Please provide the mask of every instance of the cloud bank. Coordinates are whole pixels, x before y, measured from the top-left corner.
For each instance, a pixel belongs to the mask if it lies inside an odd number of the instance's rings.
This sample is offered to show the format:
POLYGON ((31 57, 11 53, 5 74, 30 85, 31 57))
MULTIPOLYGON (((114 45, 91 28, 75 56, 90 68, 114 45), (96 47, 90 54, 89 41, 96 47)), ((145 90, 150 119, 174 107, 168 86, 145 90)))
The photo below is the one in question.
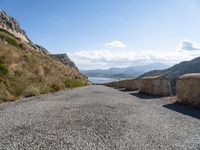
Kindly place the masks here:
POLYGON ((127 46, 121 41, 114 40, 114 41, 106 43, 103 45, 107 48, 116 48, 116 49, 120 48, 124 48, 127 46))
POLYGON ((197 46, 196 43, 190 41, 190 42, 183 40, 179 46, 181 49, 173 51, 143 51, 137 52, 139 51, 129 50, 108 50, 110 49, 104 50, 84 50, 73 52, 68 53, 69 57, 77 64, 79 68, 84 70, 101 68, 102 69, 113 67, 124 67, 136 65, 141 65, 151 63, 158 62, 166 64, 175 64, 182 61, 190 60, 196 57, 200 56, 200 51, 197 46))

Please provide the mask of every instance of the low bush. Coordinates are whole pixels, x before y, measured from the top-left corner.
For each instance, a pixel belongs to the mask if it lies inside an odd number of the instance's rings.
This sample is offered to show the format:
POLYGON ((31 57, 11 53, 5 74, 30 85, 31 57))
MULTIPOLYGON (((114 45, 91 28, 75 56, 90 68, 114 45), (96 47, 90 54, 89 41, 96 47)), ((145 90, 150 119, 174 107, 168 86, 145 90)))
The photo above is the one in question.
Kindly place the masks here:
POLYGON ((4 75, 4 76, 8 75, 9 72, 7 68, 2 64, 0 64, 0 75, 4 75))
POLYGON ((66 89, 67 88, 72 88, 84 86, 87 85, 82 81, 74 79, 66 78, 64 82, 65 82, 66 89))
POLYGON ((28 97, 32 96, 36 96, 40 94, 40 88, 36 86, 32 85, 31 85, 27 87, 27 90, 26 88, 23 94, 24 96, 28 97))
POLYGON ((2 83, 0 85, 0 101, 11 101, 15 100, 15 97, 7 90, 5 85, 2 83))
POLYGON ((7 31, 3 29, 0 29, 1 34, 0 37, 4 39, 6 40, 4 41, 7 41, 9 45, 11 45, 18 48, 22 48, 22 45, 20 44, 21 42, 15 37, 13 36, 15 35, 13 35, 7 31))

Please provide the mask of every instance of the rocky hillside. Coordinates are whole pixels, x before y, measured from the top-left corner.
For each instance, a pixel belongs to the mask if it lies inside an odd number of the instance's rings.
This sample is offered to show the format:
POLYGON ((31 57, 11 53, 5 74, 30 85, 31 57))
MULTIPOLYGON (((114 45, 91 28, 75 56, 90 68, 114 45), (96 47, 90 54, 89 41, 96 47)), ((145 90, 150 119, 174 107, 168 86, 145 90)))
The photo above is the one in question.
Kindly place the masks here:
POLYGON ((66 54, 54 55, 50 54, 48 50, 43 47, 33 43, 27 36, 25 31, 21 29, 19 24, 13 17, 9 17, 4 11, 0 11, 0 101, 5 101, 18 99, 20 97, 25 96, 29 96, 38 95, 44 93, 55 92, 55 91, 87 85, 88 83, 87 77, 81 74, 78 70, 74 63, 68 58, 66 54))
POLYGON ((65 54, 52 54, 51 56, 55 57, 56 58, 63 63, 63 64, 68 66, 72 68, 73 69, 77 70, 78 72, 78 69, 74 62, 70 60, 68 56, 65 54))
POLYGON ((196 58, 190 61, 185 61, 175 65, 167 69, 161 70, 157 70, 151 71, 146 73, 139 77, 156 76, 164 76, 168 77, 171 81, 172 87, 174 93, 176 92, 175 89, 176 81, 178 78, 179 77, 185 74, 192 73, 200 73, 200 57, 196 58))

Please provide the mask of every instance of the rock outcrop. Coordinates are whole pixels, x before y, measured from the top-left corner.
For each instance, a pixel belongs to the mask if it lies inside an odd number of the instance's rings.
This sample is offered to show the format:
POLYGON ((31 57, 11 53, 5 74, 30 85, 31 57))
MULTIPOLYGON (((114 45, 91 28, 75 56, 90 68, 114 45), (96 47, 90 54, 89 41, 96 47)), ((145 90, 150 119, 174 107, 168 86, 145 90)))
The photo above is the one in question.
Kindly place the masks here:
POLYGON ((123 88, 127 90, 134 90, 132 91, 137 90, 138 90, 140 82, 140 80, 138 79, 129 79, 125 80, 119 81, 108 83, 105 84, 105 85, 110 87, 117 88, 123 88))
POLYGON ((21 28, 18 22, 17 22, 15 18, 9 16, 2 10, 0 10, 0 29, 4 29, 11 33, 12 34, 16 37, 22 40, 23 41, 28 42, 30 41, 27 36, 25 31, 21 29, 21 28))
POLYGON ((153 76, 151 77, 145 77, 141 79, 139 90, 140 93, 143 93, 155 96, 167 96, 171 95, 171 86, 170 81, 167 77, 161 76, 153 76))
POLYGON ((179 78, 177 81, 177 86, 176 84, 177 92, 177 101, 182 103, 187 104, 200 108, 200 73, 196 73, 194 74, 186 74, 180 77, 179 78))
POLYGON ((35 44, 33 44, 32 47, 36 50, 42 53, 49 55, 50 54, 48 50, 45 48, 39 45, 35 44))
POLYGON ((56 58, 65 65, 71 67, 73 69, 78 71, 78 69, 74 62, 70 60, 68 56, 66 55, 68 54, 52 54, 51 56, 55 57, 56 58))

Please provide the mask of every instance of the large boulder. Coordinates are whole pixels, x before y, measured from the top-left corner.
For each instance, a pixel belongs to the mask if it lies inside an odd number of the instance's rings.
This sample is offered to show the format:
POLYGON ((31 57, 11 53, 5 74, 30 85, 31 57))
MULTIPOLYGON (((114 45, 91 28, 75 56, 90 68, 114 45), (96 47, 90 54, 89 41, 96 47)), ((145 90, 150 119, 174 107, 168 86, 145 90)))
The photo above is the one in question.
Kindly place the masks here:
POLYGON ((192 74, 186 74, 178 78, 176 88, 177 92, 177 101, 182 103, 191 105, 196 107, 200 107, 200 73, 196 73, 192 74))
POLYGON ((170 81, 167 77, 161 76, 153 76, 151 77, 145 77, 141 79, 139 90, 140 93, 143 93, 155 96, 167 96, 171 95, 171 86, 170 81))

